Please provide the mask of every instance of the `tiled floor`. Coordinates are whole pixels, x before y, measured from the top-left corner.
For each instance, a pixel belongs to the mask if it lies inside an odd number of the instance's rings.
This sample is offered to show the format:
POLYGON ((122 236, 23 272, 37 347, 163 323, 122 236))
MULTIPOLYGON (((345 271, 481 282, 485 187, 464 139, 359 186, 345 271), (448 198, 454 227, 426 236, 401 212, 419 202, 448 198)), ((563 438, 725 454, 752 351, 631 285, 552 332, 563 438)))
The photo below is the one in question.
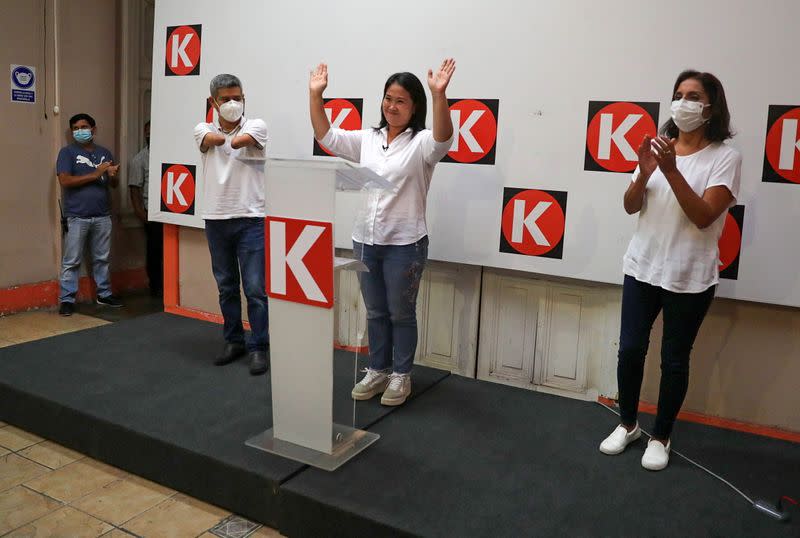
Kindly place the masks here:
MULTIPOLYGON (((112 467, 7 424, 0 422, 0 536, 19 537, 106 537, 121 538, 133 536, 152 537, 200 537, 273 538, 282 536, 276 531, 253 523, 222 509, 112 467)), ((52 311, 35 311, 0 317, 0 347, 7 346, 101 325, 114 321, 157 310, 157 303, 145 295, 126 298, 126 308, 109 311, 90 305, 79 305, 75 315, 65 318, 52 311)))

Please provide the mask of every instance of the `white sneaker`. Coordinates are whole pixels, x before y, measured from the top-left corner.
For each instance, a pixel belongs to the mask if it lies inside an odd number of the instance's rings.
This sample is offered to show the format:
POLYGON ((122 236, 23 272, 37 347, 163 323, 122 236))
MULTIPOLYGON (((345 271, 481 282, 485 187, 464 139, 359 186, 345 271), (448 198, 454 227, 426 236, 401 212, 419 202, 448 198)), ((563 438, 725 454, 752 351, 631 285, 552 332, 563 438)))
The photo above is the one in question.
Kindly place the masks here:
POLYGON ((389 375, 389 383, 382 396, 381 401, 381 405, 396 406, 403 404, 411 392, 411 379, 410 374, 393 373, 389 375))
POLYGON ((641 463, 644 468, 649 470, 656 471, 662 470, 668 465, 671 446, 671 441, 668 441, 666 446, 659 441, 652 439, 648 442, 646 450, 642 458, 641 463))
POLYGON ((384 391, 389 383, 388 372, 367 368, 365 376, 353 388, 351 395, 354 400, 367 400, 384 391))
POLYGON ((628 433, 626 428, 621 425, 616 428, 608 437, 601 442, 599 449, 602 453, 609 455, 615 455, 624 451, 628 444, 638 439, 641 435, 641 430, 637 422, 635 429, 628 433))

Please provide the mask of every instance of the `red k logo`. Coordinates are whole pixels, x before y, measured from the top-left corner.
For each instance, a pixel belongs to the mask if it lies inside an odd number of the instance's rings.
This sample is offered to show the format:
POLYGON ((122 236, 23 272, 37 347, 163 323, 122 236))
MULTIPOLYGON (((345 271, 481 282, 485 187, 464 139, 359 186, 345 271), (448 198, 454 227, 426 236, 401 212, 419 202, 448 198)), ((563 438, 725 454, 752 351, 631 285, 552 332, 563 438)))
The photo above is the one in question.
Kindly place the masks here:
POLYGON ((211 97, 207 97, 205 103, 205 123, 213 123, 215 114, 215 110, 213 106, 211 97))
MULTIPOLYGON (((333 98, 329 99, 325 99, 324 109, 331 127, 347 130, 358 130, 362 129, 362 119, 363 99, 350 98, 346 99, 338 98, 333 98)), ((333 156, 330 152, 314 139, 313 150, 313 155, 322 156, 333 156)))
POLYGON ((161 179, 161 211, 193 215, 195 211, 195 176, 196 166, 190 165, 163 163, 161 179))
POLYGON ((719 256, 720 260, 719 273, 720 277, 730 279, 736 280, 738 276, 739 258, 741 249, 743 224, 745 206, 741 205, 737 205, 729 209, 726 218, 724 226, 719 242, 719 256))
POLYGON ((201 31, 202 25, 193 25, 175 26, 167 27, 166 34, 165 76, 186 76, 199 75, 201 51, 201 31))
POLYGON ((763 174, 763 181, 772 182, 800 184, 800 106, 787 106, 769 105, 768 121, 763 174))
POLYGON ((498 119, 499 99, 448 99, 452 123, 455 131, 452 145, 450 150, 441 162, 452 162, 474 164, 495 164, 496 143, 498 128, 498 119))
POLYGON ((500 252, 562 259, 567 196, 567 192, 523 189, 506 187, 504 193, 500 243, 500 252))
POLYGON ((657 133, 656 125, 660 103, 609 102, 605 101, 590 101, 589 106, 586 141, 585 170, 613 172, 632 172, 638 164, 637 148, 646 134, 653 135, 657 133))
POLYGON ((303 220, 270 216, 266 218, 266 228, 267 274, 268 278, 267 295, 272 298, 329 308, 333 307, 333 255, 334 251, 333 242, 332 223, 303 220))

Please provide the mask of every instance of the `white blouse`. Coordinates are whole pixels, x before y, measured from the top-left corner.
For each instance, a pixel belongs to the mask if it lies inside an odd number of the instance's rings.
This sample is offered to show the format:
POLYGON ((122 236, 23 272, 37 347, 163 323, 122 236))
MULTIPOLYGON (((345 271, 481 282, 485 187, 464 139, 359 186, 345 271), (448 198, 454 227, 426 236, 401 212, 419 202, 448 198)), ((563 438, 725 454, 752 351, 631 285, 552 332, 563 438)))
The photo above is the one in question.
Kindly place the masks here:
MULTIPOLYGON (((706 229, 700 229, 692 223, 679 204, 666 178, 660 169, 656 169, 648 180, 643 205, 639 215, 636 230, 623 260, 623 272, 643 282, 677 293, 700 293, 719 282, 719 252, 718 243, 726 218, 726 211, 706 229)), ((694 154, 676 157, 677 168, 695 193, 702 197, 706 189, 716 186, 725 186, 732 194, 735 202, 739 194, 741 170, 741 155, 737 150, 723 143, 713 143, 694 154)), ((638 174, 638 166, 633 176, 634 182, 638 174)))
POLYGON ((401 245, 412 244, 427 235, 426 218, 426 200, 435 164, 446 155, 452 145, 452 139, 444 142, 435 142, 431 129, 420 130, 413 136, 410 128, 396 136, 391 144, 387 144, 388 127, 377 131, 371 128, 358 131, 353 131, 331 128, 320 142, 335 155, 365 166, 397 186, 396 192, 372 190, 368 193, 366 203, 359 212, 354 226, 352 238, 356 242, 372 245, 401 245))

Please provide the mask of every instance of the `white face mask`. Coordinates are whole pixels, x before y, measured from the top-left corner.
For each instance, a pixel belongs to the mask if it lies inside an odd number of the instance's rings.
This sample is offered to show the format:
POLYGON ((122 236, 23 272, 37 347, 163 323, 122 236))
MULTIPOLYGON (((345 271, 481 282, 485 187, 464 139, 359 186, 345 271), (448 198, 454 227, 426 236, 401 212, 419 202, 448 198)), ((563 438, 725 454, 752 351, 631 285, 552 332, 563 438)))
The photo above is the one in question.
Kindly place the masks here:
POLYGON ((227 121, 231 122, 235 122, 239 120, 243 113, 243 103, 239 101, 231 100, 219 105, 219 112, 221 117, 227 121))
POLYGON ((673 100, 671 105, 672 119, 680 131, 685 132, 692 132, 709 120, 703 117, 703 112, 705 107, 709 106, 697 101, 688 101, 685 99, 673 100))

